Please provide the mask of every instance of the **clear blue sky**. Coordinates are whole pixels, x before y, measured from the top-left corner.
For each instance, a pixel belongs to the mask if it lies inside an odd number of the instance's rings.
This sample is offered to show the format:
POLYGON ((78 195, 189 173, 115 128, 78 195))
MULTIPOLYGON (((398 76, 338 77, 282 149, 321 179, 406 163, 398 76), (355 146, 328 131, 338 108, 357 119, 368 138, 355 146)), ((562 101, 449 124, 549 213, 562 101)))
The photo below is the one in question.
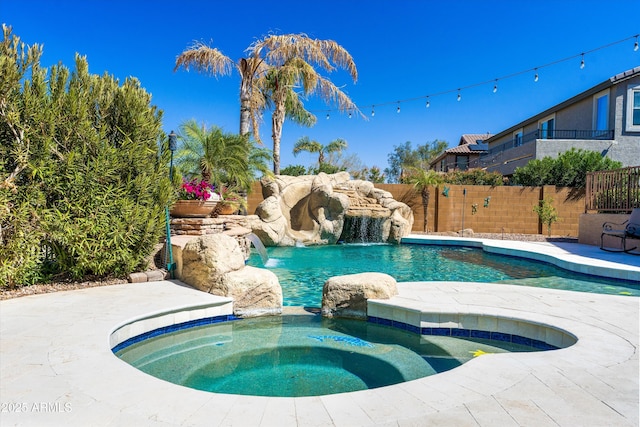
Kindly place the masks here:
MULTIPOLYGON (((43 66, 48 66, 61 62, 72 68, 75 53, 86 54, 92 74, 111 73, 122 81, 129 76, 137 77, 153 97, 151 102, 164 111, 164 128, 167 133, 190 118, 237 133, 239 129, 238 73, 218 79, 183 70, 173 73, 176 56, 195 40, 209 42, 235 61, 254 40, 269 33, 305 33, 315 38, 336 40, 352 54, 358 68, 359 80, 354 85, 343 70, 328 76, 359 104, 368 121, 332 112, 329 120, 325 119, 329 107, 316 99, 309 99, 305 106, 318 114, 318 122, 314 128, 302 128, 288 122, 284 126, 282 145, 282 164, 310 164, 316 159, 304 153, 295 158, 291 152, 294 143, 305 135, 324 144, 343 137, 349 144, 347 154, 356 153, 366 166, 388 167, 387 156, 395 146, 410 140, 414 146, 441 138, 454 147, 463 133, 496 133, 640 63, 640 51, 633 52, 634 39, 585 55, 585 69, 580 69, 580 57, 540 69, 538 82, 533 82, 533 72, 498 81, 498 91, 493 93, 493 80, 573 56, 640 33, 640 0, 476 0, 440 1, 324 0, 316 2, 289 1, 101 0, 50 0, 0 1, 0 21, 10 25, 26 44, 41 43, 44 47, 43 66), (430 97, 430 109, 425 108, 425 98, 400 103, 401 113, 397 113, 398 102, 452 90, 449 94, 430 97), (463 90, 458 103, 456 89, 487 81, 491 83, 463 90), (376 104, 375 117, 370 117, 372 104, 376 104)), ((266 116, 261 132, 266 146, 270 147, 270 116, 266 116)))

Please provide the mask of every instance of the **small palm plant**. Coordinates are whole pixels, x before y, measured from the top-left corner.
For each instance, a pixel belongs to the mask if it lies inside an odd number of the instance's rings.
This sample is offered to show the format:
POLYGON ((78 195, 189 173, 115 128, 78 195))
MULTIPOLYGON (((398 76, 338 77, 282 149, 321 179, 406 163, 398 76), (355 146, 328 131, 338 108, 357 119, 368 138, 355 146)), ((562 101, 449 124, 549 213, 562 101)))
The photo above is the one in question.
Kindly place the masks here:
POLYGON ((431 192, 431 188, 443 182, 443 179, 441 175, 433 170, 428 170, 420 168, 412 168, 414 167, 408 169, 408 177, 405 179, 407 183, 413 184, 414 188, 420 192, 422 200, 424 219, 423 228, 424 226, 424 232, 428 232, 428 207, 430 200, 431 192))
POLYGON ((554 222, 558 221, 559 217, 556 209, 553 205, 553 199, 545 199, 541 201, 538 206, 534 206, 533 210, 538 216, 541 223, 547 225, 547 231, 549 238, 551 235, 551 227, 554 222))
MULTIPOLYGON (((213 126, 200 125, 194 120, 188 120, 181 125, 178 139, 182 142, 177 154, 177 170, 188 180, 197 179, 205 181, 213 185, 219 193, 225 189, 231 195, 249 192, 257 174, 271 174, 268 163, 271 158, 271 153, 266 149, 258 147, 246 136, 235 134, 225 133, 219 127, 213 126)), ((220 194, 223 199, 225 194, 220 194)))

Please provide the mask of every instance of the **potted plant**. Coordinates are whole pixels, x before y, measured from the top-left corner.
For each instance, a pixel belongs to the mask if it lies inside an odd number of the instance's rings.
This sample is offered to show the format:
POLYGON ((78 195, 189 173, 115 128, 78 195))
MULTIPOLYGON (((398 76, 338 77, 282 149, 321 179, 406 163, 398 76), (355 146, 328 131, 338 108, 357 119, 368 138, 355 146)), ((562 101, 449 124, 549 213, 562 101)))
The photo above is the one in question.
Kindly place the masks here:
POLYGON ((241 209, 247 209, 248 206, 246 198, 241 194, 237 188, 223 185, 220 188, 220 200, 216 208, 216 213, 220 215, 231 215, 241 209))
POLYGON ((215 192, 215 186, 209 183, 205 180, 199 180, 195 179, 188 181, 184 179, 178 191, 178 199, 172 207, 170 212, 172 217, 207 217, 212 214, 220 198, 215 192))

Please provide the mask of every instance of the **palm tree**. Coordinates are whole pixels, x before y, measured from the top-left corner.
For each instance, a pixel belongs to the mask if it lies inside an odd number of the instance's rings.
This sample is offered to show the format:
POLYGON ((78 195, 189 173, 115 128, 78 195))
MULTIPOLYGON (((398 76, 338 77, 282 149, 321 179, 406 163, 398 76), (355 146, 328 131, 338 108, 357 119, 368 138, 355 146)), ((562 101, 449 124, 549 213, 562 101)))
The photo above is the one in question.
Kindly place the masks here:
MULTIPOLYGON (((263 79, 258 79, 256 83, 273 103, 272 122, 272 130, 274 165, 274 173, 279 175, 280 165, 280 145, 283 125, 285 118, 303 119, 300 114, 305 115, 311 119, 305 110, 294 88, 301 87, 303 95, 319 95, 325 102, 336 104, 341 111, 359 112, 356 106, 347 95, 329 80, 317 72, 313 64, 329 72, 339 67, 347 70, 354 82, 357 81, 357 70, 352 57, 343 47, 334 41, 313 39, 304 34, 287 35, 271 35, 255 43, 250 49, 255 58, 263 54, 266 61, 271 67, 263 79)), ((315 116, 311 121, 315 122, 315 116)))
POLYGON ((443 182, 442 176, 435 171, 412 167, 408 169, 409 175, 406 182, 413 184, 415 189, 420 191, 422 200, 424 220, 423 227, 424 225, 424 232, 428 232, 428 207, 430 200, 430 191, 432 187, 443 182))
POLYGON ((321 169, 323 164, 325 163, 325 154, 338 153, 347 148, 347 142, 344 140, 339 138, 326 145, 320 143, 305 136, 299 139, 294 146, 293 151, 294 156, 296 156, 302 151, 306 151, 312 153, 318 153, 318 169, 321 169))
POLYGON ((214 126, 209 128, 204 125, 198 125, 195 120, 189 120, 181 124, 178 137, 182 144, 176 155, 176 168, 187 178, 200 177, 213 184, 218 188, 227 187, 249 190, 257 172, 269 173, 267 162, 270 157, 268 150, 256 147, 249 139, 247 135, 241 135, 225 133, 218 127, 214 126))
MULTIPOLYGON (((187 72, 192 67, 197 71, 217 77, 230 74, 233 61, 216 48, 211 47, 201 42, 195 42, 177 57, 174 72, 183 66, 187 72)), ((256 122, 251 115, 253 110, 252 106, 254 81, 254 77, 260 73, 266 71, 267 66, 260 57, 252 57, 248 58, 242 58, 235 64, 241 78, 240 89, 240 135, 244 136, 250 133, 251 124, 256 122)), ((258 138, 254 133, 257 140, 258 138)))
MULTIPOLYGON (((239 59, 236 66, 241 78, 240 93, 240 135, 247 135, 253 128, 253 137, 260 142, 259 130, 260 114, 270 103, 273 107, 272 120, 272 131, 274 163, 274 173, 278 174, 280 167, 280 143, 283 125, 285 118, 293 119, 304 125, 312 125, 316 121, 304 108, 294 87, 301 83, 304 95, 319 94, 325 101, 335 103, 341 111, 360 112, 347 95, 327 79, 318 74, 311 64, 315 64, 330 72, 338 67, 347 69, 355 83, 357 79, 357 69, 351 56, 342 46, 331 40, 312 39, 303 34, 288 34, 286 35, 269 35, 255 42, 247 49, 248 57, 239 59)), ((192 67, 197 71, 217 76, 230 74, 233 61, 217 49, 200 42, 196 42, 177 57, 174 71, 183 66, 187 71, 192 67)))

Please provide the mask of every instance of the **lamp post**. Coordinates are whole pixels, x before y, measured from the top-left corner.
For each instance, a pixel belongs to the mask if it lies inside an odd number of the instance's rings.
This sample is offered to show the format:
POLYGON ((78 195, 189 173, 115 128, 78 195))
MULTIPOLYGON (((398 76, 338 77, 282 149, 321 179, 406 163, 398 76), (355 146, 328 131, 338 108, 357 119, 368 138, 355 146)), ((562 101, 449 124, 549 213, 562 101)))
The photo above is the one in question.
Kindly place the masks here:
MULTIPOLYGON (((166 240, 165 263, 166 268, 169 273, 171 278, 174 279, 174 272, 176 265, 173 260, 172 248, 171 241, 171 235, 169 213, 169 208, 165 206, 166 222, 166 240)), ((169 176, 172 184, 173 184, 173 158, 174 152, 177 148, 177 136, 173 130, 172 130, 168 136, 169 140, 169 149, 171 153, 170 162, 170 172, 169 176)))
POLYGON ((173 159, 174 151, 176 151, 177 147, 177 136, 173 130, 172 130, 168 136, 169 140, 169 149, 171 153, 170 164, 170 178, 173 183, 173 159))

